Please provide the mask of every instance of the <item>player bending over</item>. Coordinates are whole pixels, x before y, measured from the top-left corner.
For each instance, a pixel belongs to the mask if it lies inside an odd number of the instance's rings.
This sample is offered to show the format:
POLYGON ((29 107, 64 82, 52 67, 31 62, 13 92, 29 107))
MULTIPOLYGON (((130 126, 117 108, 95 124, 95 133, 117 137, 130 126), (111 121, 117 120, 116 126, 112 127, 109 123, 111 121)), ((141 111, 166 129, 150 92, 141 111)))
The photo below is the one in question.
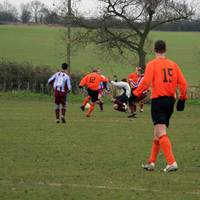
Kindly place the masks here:
POLYGON ((120 89, 121 89, 121 91, 120 95, 115 97, 112 101, 114 103, 113 106, 114 109, 122 112, 126 112, 127 110, 127 105, 129 97, 130 97, 131 91, 129 84, 127 83, 127 79, 125 78, 120 81, 116 82, 115 81, 111 81, 111 84, 116 87, 120 89))
POLYGON ((54 93, 55 101, 55 107, 56 123, 60 123, 60 118, 63 123, 66 123, 65 116, 67 104, 67 95, 71 90, 71 85, 70 78, 67 74, 68 63, 63 63, 61 67, 62 69, 62 70, 56 73, 49 78, 48 83, 49 85, 53 84, 54 93))

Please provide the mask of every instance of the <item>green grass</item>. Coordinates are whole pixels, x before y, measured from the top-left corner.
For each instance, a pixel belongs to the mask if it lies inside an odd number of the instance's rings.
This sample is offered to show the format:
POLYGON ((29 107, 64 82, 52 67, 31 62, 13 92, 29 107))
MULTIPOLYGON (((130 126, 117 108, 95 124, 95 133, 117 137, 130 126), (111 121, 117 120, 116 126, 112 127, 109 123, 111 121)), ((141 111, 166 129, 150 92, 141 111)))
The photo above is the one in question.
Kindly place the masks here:
POLYGON ((1 94, 0 100, 0 199, 7 200, 56 200, 60 199, 75 200, 131 200, 133 199, 142 200, 146 199, 151 200, 166 200, 170 199, 183 200, 195 200, 200 199, 200 160, 199 137, 198 133, 200 128, 199 121, 200 116, 199 109, 199 105, 188 104, 185 111, 186 112, 174 113, 168 133, 172 141, 175 155, 180 168, 176 173, 164 174, 158 170, 165 166, 165 161, 162 154, 159 156, 156 171, 150 173, 143 171, 140 167, 141 163, 146 161, 150 151, 153 127, 150 117, 149 105, 145 105, 145 113, 138 114, 138 118, 130 121, 126 118, 126 114, 113 111, 110 104, 106 104, 104 112, 99 112, 97 106, 92 117, 88 119, 84 115, 79 109, 80 102, 76 103, 70 102, 67 114, 68 124, 56 124, 54 121, 54 106, 52 97, 42 96, 32 96, 32 98, 22 98, 23 94, 1 94))
MULTIPOLYGON (((61 49, 59 37, 60 33, 60 28, 56 27, 38 26, 22 26, 0 25, 0 57, 10 60, 21 62, 28 61, 34 64, 47 64, 57 69, 64 60, 60 55, 60 49, 61 49)), ((200 33, 182 32, 152 32, 149 37, 154 41, 158 39, 163 39, 167 41, 169 52, 169 57, 178 63, 183 71, 189 83, 197 85, 200 80, 199 78, 200 62, 199 56, 200 54, 200 33)), ((127 74, 133 71, 135 66, 133 66, 122 64, 114 60, 109 60, 102 56, 96 54, 95 46, 90 45, 86 48, 81 48, 73 53, 72 60, 72 71, 80 70, 81 71, 89 71, 91 66, 102 66, 104 75, 112 75, 112 71, 122 78, 127 76, 127 74)), ((149 60, 154 55, 148 55, 149 60)), ((138 63, 135 59, 132 63, 138 63)))

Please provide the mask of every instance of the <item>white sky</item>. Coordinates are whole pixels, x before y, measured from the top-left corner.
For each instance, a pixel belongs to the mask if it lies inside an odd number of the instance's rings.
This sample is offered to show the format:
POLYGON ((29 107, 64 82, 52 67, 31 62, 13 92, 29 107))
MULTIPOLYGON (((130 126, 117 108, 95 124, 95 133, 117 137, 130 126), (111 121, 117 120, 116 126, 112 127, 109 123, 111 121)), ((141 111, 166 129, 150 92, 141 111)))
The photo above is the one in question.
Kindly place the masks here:
MULTIPOLYGON (((80 13, 83 13, 87 15, 88 16, 92 16, 97 15, 97 11, 100 5, 97 2, 99 1, 95 0, 70 0, 73 2, 71 3, 79 1, 78 5, 76 5, 76 7, 78 6, 78 9, 80 13)), ((33 0, 6 0, 7 1, 13 5, 18 9, 20 8, 20 4, 24 3, 28 3, 32 1, 33 0)), ((52 7, 54 3, 57 4, 62 0, 37 0, 43 3, 49 7, 52 7)), ((185 0, 189 3, 192 3, 194 7, 195 2, 196 3, 200 1, 198 0, 185 0)), ((0 0, 0 3, 3 3, 5 0, 0 0)))
MULTIPOLYGON (((75 0, 77 1, 70 0, 73 2, 71 3, 81 1, 78 3, 76 3, 76 8, 78 5, 78 7, 82 14, 83 13, 87 13, 87 15, 91 16, 96 14, 95 11, 97 10, 98 6, 97 0, 75 0)), ((33 0, 6 0, 7 1, 10 3, 18 9, 20 8, 20 4, 24 3, 25 4, 30 2, 33 0)), ((53 7, 53 4, 57 4, 58 5, 61 0, 37 0, 40 1, 42 3, 43 3, 49 7, 53 7)), ((1 0, 0 1, 0 3, 3 3, 5 0, 1 0)))

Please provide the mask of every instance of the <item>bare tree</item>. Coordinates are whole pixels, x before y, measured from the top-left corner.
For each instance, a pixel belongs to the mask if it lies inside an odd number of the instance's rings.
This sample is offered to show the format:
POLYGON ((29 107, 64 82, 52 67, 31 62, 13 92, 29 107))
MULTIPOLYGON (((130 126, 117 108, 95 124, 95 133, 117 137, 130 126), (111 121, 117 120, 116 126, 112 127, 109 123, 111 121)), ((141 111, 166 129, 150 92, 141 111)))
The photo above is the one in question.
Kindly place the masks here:
POLYGON ((41 17, 41 12, 44 6, 44 4, 37 0, 33 0, 35 1, 31 1, 30 6, 32 13, 35 23, 38 23, 41 17))
POLYGON ((6 0, 2 2, 2 5, 0 2, 0 21, 11 21, 13 22, 18 21, 18 13, 16 7, 15 7, 11 4, 10 4, 8 0, 6 0))
POLYGON ((194 14, 194 10, 184 1, 174 0, 99 0, 102 4, 104 8, 100 24, 97 29, 86 24, 82 25, 90 29, 89 32, 91 32, 91 28, 95 29, 91 35, 91 40, 97 44, 106 46, 108 49, 116 51, 121 55, 128 52, 138 55, 139 65, 145 69, 146 59, 146 53, 145 46, 148 40, 148 35, 150 31, 159 26, 164 24, 181 20, 189 19, 194 14), (123 28, 115 27, 112 22, 117 21, 123 24, 123 28))
POLYGON ((64 52, 61 54, 65 56, 65 60, 68 64, 68 70, 70 74, 71 64, 71 54, 72 44, 74 40, 72 37, 71 31, 72 19, 73 18, 75 17, 76 9, 72 9, 75 8, 76 2, 81 1, 79 0, 60 0, 56 6, 55 2, 54 5, 59 12, 58 12, 63 19, 64 19, 64 23, 66 27, 62 32, 60 39, 64 47, 64 52))
POLYGON ((28 23, 30 21, 31 17, 31 13, 30 4, 28 3, 26 4, 21 4, 21 16, 20 16, 22 23, 28 23))

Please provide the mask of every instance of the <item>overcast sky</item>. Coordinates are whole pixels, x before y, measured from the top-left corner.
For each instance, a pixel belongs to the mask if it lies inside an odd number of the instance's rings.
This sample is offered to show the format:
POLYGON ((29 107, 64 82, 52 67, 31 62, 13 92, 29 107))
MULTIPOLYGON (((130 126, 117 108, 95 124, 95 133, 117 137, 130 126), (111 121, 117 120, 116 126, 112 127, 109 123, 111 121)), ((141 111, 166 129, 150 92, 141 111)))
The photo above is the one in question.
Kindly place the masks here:
MULTIPOLYGON (((83 11, 80 13, 84 13, 88 15, 88 16, 92 16, 97 14, 96 11, 99 6, 98 1, 96 0, 79 0, 80 2, 76 7, 78 6, 79 10, 79 11, 83 11)), ((20 4, 25 3, 31 2, 33 0, 7 0, 9 2, 13 5, 19 9, 20 8, 20 4)), ((53 4, 57 4, 62 0, 37 0, 39 1, 50 7, 53 7, 53 4)), ((192 3, 194 7, 195 2, 196 2, 200 1, 200 0, 185 0, 189 3, 193 2, 192 3)), ((5 0, 0 0, 0 3, 3 3, 5 0)), ((73 2, 76 2, 72 0, 70 0, 73 2)))
MULTIPOLYGON (((98 7, 97 0, 80 0, 80 3, 77 4, 76 7, 78 6, 79 10, 85 13, 85 11, 88 15, 92 15, 95 14, 95 11, 97 8, 98 7)), ((20 4, 25 3, 31 2, 33 0, 7 0, 10 3, 19 9, 20 8, 20 4)), ((53 4, 57 4, 62 0, 37 0, 39 1, 50 7, 53 7, 53 4)), ((5 0, 0 0, 0 3, 3 3, 5 0)), ((73 0, 72 0, 72 4, 73 2, 73 0)))

